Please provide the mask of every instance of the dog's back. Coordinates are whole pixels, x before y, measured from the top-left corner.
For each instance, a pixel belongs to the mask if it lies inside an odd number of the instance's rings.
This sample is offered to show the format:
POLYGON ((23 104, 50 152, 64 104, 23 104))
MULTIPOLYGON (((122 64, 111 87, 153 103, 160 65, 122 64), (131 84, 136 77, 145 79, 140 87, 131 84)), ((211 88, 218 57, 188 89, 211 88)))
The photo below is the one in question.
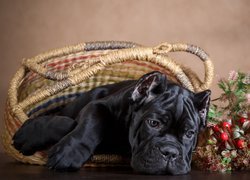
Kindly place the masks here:
POLYGON ((86 106, 89 102, 103 98, 114 94, 119 92, 120 91, 124 92, 125 91, 132 90, 133 86, 135 86, 136 81, 132 80, 127 80, 129 81, 124 81, 117 83, 106 85, 101 86, 91 90, 84 93, 79 97, 77 99, 70 103, 58 112, 56 113, 59 115, 66 116, 75 119, 76 117, 84 106, 86 106))

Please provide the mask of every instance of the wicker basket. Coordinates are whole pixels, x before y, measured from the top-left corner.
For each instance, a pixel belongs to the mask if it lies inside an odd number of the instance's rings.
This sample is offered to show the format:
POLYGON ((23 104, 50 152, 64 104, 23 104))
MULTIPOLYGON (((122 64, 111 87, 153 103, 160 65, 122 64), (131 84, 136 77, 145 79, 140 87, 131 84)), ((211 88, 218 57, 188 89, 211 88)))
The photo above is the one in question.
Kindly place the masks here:
MULTIPOLYGON (((30 117, 34 117, 66 104, 72 101, 82 93, 95 87, 106 84, 113 83, 129 79, 136 79, 148 72, 157 70, 167 74, 169 78, 194 92, 198 92, 209 88, 212 81, 213 73, 213 65, 209 57, 203 50, 196 46, 185 44, 172 44, 164 43, 152 48, 143 46, 129 42, 107 41, 109 42, 89 42, 50 51, 39 55, 32 58, 23 60, 21 68, 16 73, 10 84, 4 119, 5 121, 5 129, 2 137, 5 150, 7 153, 19 161, 32 164, 37 164, 42 165, 46 163, 46 152, 38 152, 31 156, 24 156, 12 147, 12 137, 19 127, 30 117), (200 58, 204 64, 205 72, 204 81, 200 80, 196 74, 190 69, 179 64, 168 56, 169 52, 175 52, 177 51, 184 51, 194 54, 200 58)), ((120 165, 126 163, 127 159, 119 155, 111 154, 107 155, 94 155, 88 164, 90 166, 101 166, 120 165)))

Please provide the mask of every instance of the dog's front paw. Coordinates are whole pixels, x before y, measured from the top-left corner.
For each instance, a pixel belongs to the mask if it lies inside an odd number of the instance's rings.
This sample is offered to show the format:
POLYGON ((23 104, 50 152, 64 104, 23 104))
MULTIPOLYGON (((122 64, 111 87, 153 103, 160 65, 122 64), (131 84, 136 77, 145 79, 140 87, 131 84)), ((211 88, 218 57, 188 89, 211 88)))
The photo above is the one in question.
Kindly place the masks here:
POLYGON ((13 137, 13 145, 15 148, 16 149, 24 155, 31 155, 42 148, 43 142, 42 143, 43 139, 42 136, 43 136, 39 130, 39 127, 34 119, 29 119, 20 127, 13 137))
POLYGON ((68 138, 67 140, 64 139, 52 147, 48 154, 48 158, 47 165, 48 168, 60 171, 75 171, 79 170, 84 163, 88 160, 91 154, 90 154, 88 150, 76 143, 72 138, 68 138))

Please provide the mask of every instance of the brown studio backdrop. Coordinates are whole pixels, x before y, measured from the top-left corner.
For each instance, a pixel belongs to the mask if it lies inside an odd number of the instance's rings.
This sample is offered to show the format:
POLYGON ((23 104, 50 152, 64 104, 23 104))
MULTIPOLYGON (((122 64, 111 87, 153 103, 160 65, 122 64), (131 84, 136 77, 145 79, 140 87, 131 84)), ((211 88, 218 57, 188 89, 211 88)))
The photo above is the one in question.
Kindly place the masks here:
MULTIPOLYGON (((250 51, 250 22, 249 18, 250 14, 250 1, 246 0, 203 0, 199 1, 193 0, 126 0, 122 1, 116 0, 46 0, 42 1, 34 0, 0 0, 0 7, 0 79, 1 84, 0 89, 0 133, 2 132, 3 126, 3 116, 5 99, 6 99, 9 82, 20 65, 22 58, 28 58, 47 50, 81 42, 100 40, 121 40, 132 41, 146 45, 153 46, 165 41, 170 42, 186 42, 200 46, 209 53, 215 65, 215 75, 214 82, 211 88, 215 99, 219 94, 219 90, 216 86, 216 81, 221 77, 227 77, 230 70, 241 70, 246 72, 250 70, 249 49, 250 51)), ((194 56, 183 54, 173 55, 183 63, 192 68, 202 76, 203 74, 203 65, 194 56)))

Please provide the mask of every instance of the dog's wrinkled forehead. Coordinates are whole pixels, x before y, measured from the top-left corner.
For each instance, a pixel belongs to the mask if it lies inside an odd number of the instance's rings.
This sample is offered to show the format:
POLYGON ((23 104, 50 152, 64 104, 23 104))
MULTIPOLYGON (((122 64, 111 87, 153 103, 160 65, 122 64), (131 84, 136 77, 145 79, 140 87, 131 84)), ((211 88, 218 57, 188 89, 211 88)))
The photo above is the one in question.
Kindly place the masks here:
POLYGON ((164 116, 170 116, 171 114, 172 119, 176 120, 180 119, 183 113, 183 111, 187 111, 185 107, 186 106, 192 107, 193 111, 194 110, 194 106, 193 102, 194 94, 186 89, 178 85, 174 84, 168 84, 168 87, 165 91, 150 102, 146 103, 142 109, 140 109, 146 113, 150 114, 150 112, 156 112, 154 113, 158 115, 159 118, 161 115, 164 121, 164 116))

